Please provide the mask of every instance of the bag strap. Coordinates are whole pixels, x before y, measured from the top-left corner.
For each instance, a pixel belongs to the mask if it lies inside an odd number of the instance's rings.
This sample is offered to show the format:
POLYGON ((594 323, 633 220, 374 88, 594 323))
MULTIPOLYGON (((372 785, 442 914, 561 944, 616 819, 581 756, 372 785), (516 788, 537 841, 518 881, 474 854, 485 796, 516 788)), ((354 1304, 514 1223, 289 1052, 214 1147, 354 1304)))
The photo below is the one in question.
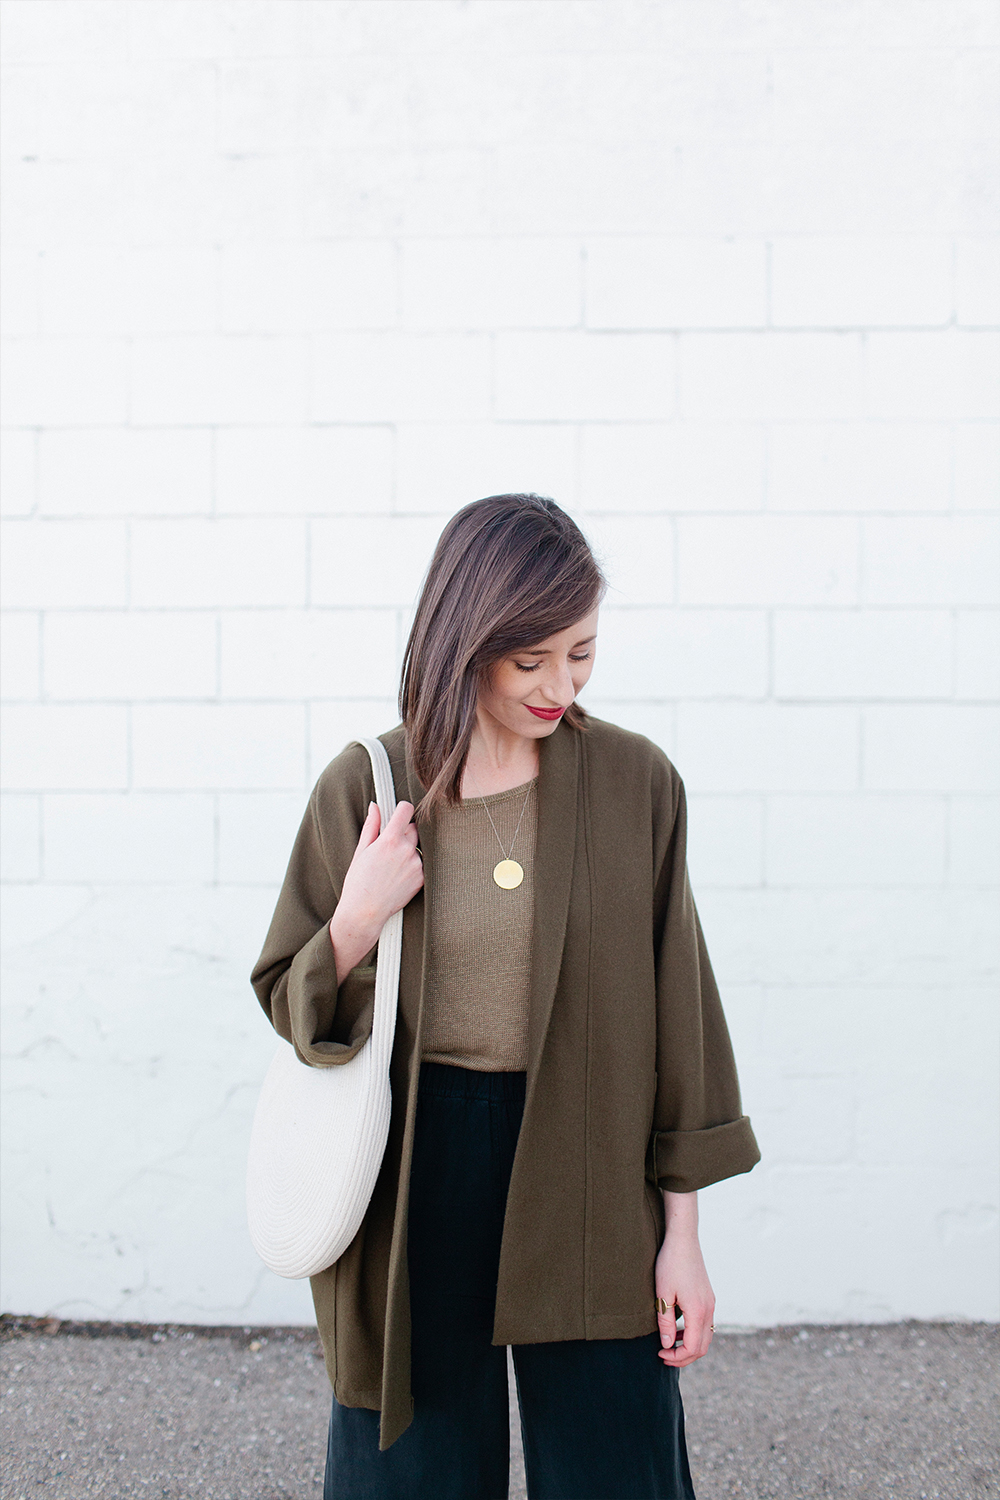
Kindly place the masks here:
MULTIPOLYGON (((402 908, 386 921, 379 937, 376 970, 373 1025, 371 1039, 374 1063, 388 1069, 395 1029, 401 956, 403 913, 402 908)), ((391 766, 387 752, 380 740, 364 738, 357 741, 368 751, 372 766, 376 799, 383 829, 397 806, 391 766)))
POLYGON ((377 804, 381 815, 381 824, 383 828, 396 809, 396 799, 391 764, 384 746, 377 738, 357 740, 368 752, 372 766, 377 804))

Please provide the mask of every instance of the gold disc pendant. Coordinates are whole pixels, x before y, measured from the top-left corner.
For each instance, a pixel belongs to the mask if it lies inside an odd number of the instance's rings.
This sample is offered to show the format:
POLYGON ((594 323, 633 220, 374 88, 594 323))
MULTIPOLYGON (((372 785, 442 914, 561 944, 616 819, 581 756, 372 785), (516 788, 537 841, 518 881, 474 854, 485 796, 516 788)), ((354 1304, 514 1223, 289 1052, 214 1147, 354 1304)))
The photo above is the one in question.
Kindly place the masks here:
POLYGON ((524 877, 523 867, 516 861, 512 859, 505 859, 497 863, 493 871, 493 879, 498 886, 504 889, 513 889, 520 885, 524 877))

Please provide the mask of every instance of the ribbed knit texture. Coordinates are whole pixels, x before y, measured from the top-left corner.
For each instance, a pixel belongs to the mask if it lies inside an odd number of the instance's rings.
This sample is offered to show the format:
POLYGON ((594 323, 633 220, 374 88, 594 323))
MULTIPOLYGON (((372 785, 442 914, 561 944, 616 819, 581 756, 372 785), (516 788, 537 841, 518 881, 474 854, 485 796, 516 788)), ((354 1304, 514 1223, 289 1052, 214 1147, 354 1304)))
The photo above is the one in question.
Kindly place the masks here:
POLYGON ((518 1071, 527 1068, 527 1018, 533 903, 533 873, 537 803, 537 777, 529 783, 483 798, 473 797, 438 812, 423 1054, 423 1059, 483 1071, 518 1071), (495 865, 506 855, 518 861, 525 871, 521 885, 511 891, 498 887, 491 876, 495 865), (497 827, 494 834, 483 801, 497 827))

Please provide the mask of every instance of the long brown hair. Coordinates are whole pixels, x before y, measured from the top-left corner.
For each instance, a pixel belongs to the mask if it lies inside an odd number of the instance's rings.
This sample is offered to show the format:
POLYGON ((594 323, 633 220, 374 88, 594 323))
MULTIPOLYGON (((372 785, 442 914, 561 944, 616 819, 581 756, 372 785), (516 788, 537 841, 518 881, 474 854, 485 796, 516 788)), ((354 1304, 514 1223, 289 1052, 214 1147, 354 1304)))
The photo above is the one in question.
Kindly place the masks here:
MULTIPOLYGON (((607 583, 580 529, 553 500, 533 494, 507 494, 484 498, 467 505, 449 520, 440 537, 426 575, 404 655, 399 704, 414 767, 427 792, 420 805, 421 815, 460 799, 461 779, 474 727, 479 693, 498 660, 564 630, 588 614, 602 598, 607 583)), ((574 701, 563 717, 573 729, 586 728, 586 711, 574 701)))

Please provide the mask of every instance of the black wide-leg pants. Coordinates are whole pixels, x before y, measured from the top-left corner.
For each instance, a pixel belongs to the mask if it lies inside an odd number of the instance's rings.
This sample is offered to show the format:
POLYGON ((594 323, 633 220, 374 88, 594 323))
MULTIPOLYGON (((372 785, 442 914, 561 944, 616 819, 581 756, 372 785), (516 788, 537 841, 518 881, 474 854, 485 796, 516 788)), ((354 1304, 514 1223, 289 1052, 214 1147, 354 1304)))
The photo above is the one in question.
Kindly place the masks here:
MULTIPOLYGON (((509 1443, 506 1348, 491 1343, 504 1209, 524 1103, 525 1073, 487 1073, 424 1062, 421 1067, 410 1193, 408 1240, 412 1330, 413 1422, 389 1449, 379 1451, 379 1413, 332 1403, 323 1500, 507 1500, 509 1443)), ((513 1345, 529 1500, 695 1500, 686 1453, 678 1371, 658 1360, 659 1336, 655 1333, 636 1338, 513 1345)))

